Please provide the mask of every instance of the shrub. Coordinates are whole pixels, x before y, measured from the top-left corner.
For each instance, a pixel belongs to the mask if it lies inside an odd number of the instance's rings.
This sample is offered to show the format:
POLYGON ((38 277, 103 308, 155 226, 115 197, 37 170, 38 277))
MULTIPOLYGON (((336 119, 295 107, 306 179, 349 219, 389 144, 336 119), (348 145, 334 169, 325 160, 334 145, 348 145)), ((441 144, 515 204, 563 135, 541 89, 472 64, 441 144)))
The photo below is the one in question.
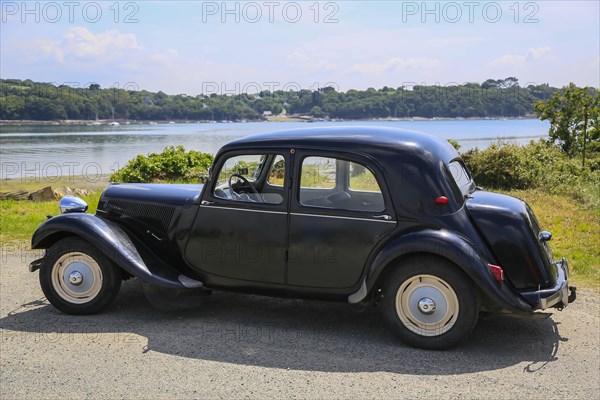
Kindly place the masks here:
POLYGON ((578 159, 569 157, 562 152, 559 148, 540 139, 539 143, 531 141, 528 145, 520 146, 513 144, 497 143, 484 150, 472 149, 462 154, 463 159, 471 172, 475 181, 478 185, 492 189, 512 190, 517 189, 539 189, 548 193, 565 194, 588 205, 598 205, 597 193, 600 193, 600 171, 596 167, 598 163, 597 159, 590 160, 588 167, 582 169, 578 159))
POLYGON ((461 147, 461 145, 456 141, 452 139, 448 139, 447 141, 458 151, 461 147))
POLYGON ((472 149, 462 154, 465 163, 471 171, 477 184, 488 187, 507 189, 523 189, 532 185, 532 178, 528 172, 526 166, 526 162, 518 153, 520 149, 518 145, 508 145, 492 144, 488 149, 481 151, 478 149, 472 149))
POLYGON ((213 155, 192 150, 186 152, 183 146, 168 146, 160 153, 152 153, 147 156, 139 155, 128 162, 126 166, 122 168, 111 176, 111 181, 118 182, 147 183, 161 181, 198 182, 201 175, 206 174, 214 159, 213 155))

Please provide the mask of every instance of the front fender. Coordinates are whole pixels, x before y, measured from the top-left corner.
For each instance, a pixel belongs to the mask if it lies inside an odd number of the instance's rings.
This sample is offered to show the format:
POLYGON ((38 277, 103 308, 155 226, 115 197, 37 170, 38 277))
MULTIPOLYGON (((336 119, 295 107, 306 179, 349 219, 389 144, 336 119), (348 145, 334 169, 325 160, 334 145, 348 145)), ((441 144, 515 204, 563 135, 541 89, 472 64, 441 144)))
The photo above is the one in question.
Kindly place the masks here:
POLYGON ((146 263, 131 239, 123 229, 116 224, 91 214, 77 213, 67 213, 48 219, 37 228, 32 237, 32 249, 43 249, 48 248, 63 237, 73 235, 78 236, 90 242, 115 263, 126 271, 146 282, 153 283, 170 288, 186 288, 201 287, 202 283, 186 276, 157 260, 151 263, 146 263))
POLYGON ((403 235, 388 242, 373 259, 365 279, 363 292, 368 294, 374 286, 378 278, 385 269, 399 259, 407 256, 421 254, 434 254, 449 260, 461 268, 493 303, 512 312, 522 313, 532 310, 531 306, 513 292, 506 282, 499 283, 493 277, 488 265, 488 260, 468 241, 462 237, 446 230, 438 230, 427 229, 403 235))

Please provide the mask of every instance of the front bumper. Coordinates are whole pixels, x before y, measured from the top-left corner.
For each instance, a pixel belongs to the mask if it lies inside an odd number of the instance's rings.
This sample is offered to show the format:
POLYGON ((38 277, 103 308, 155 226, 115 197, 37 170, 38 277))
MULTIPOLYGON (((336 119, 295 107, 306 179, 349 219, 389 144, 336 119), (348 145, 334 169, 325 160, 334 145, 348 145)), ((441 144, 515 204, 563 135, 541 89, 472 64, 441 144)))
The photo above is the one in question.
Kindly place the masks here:
POLYGON ((527 302, 533 306, 533 310, 542 310, 550 308, 556 308, 561 309, 565 307, 576 299, 576 287, 568 285, 569 270, 567 261, 564 257, 562 260, 556 263, 558 274, 555 285, 551 288, 540 290, 520 293, 527 302))

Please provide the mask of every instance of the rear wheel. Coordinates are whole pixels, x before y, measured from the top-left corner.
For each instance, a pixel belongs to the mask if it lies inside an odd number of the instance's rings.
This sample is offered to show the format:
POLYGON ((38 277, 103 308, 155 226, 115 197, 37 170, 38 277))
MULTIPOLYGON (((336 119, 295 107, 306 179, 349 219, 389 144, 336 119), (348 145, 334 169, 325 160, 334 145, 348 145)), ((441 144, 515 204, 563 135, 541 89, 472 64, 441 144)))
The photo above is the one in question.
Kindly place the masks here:
POLYGON ((455 345, 469 336, 476 323, 478 314, 478 303, 473 286, 469 278, 452 263, 436 257, 421 257, 412 259, 399 265, 386 276, 383 288, 382 310, 387 323, 401 339, 412 346, 429 349, 443 349, 455 345))
POLYGON ((92 314, 98 312, 110 304, 116 296, 119 290, 122 276, 119 268, 92 244, 80 238, 70 237, 59 241, 50 247, 42 261, 39 276, 41 287, 46 297, 53 306, 62 311, 69 314, 92 314))

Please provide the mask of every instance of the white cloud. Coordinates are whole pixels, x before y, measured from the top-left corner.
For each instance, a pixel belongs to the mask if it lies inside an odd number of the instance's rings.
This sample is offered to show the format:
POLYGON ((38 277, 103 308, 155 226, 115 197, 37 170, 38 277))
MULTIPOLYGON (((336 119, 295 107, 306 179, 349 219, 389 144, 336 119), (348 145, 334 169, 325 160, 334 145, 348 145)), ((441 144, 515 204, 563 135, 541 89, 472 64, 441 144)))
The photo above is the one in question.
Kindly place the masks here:
POLYGON ((533 48, 528 49, 527 53, 522 55, 516 54, 510 54, 504 55, 494 60, 489 63, 490 66, 515 66, 525 64, 525 63, 542 59, 551 51, 551 47, 545 46, 547 47, 533 48))
POLYGON ((526 60, 527 57, 524 55, 512 55, 508 54, 510 55, 504 55, 496 59, 489 63, 492 66, 520 65, 523 64, 526 60))
POLYGON ((389 71, 398 71, 416 69, 434 69, 440 67, 440 61, 436 59, 418 58, 413 57, 406 59, 395 57, 381 63, 368 63, 356 64, 347 69, 346 72, 355 72, 365 74, 380 74, 389 71))
POLYGON ((62 63, 64 60, 64 52, 62 48, 60 48, 60 42, 48 40, 40 40, 33 43, 33 46, 37 48, 41 53, 43 58, 53 58, 62 63))
POLYGON ((63 44, 65 53, 79 58, 92 57, 109 57, 127 50, 137 50, 141 49, 137 42, 136 35, 131 33, 123 34, 116 30, 111 30, 95 35, 84 27, 76 27, 70 29, 66 35, 63 44))
POLYGON ((526 56, 530 59, 537 60, 542 58, 547 54, 550 52, 551 48, 547 46, 548 47, 536 48, 530 48, 526 56))
POLYGON ((38 57, 43 59, 52 58, 61 63, 65 62, 65 59, 100 59, 113 58, 127 52, 134 50, 141 50, 142 48, 137 41, 136 35, 131 33, 121 33, 117 30, 111 30, 97 34, 94 34, 87 29, 82 27, 70 28, 61 41, 41 40, 31 41, 30 45, 34 50, 39 51, 38 57))
POLYGON ((306 71, 332 71, 336 69, 336 65, 324 59, 316 60, 310 57, 303 53, 299 52, 293 52, 287 56, 288 63, 293 66, 299 67, 306 71))
POLYGON ((175 60, 179 59, 179 53, 177 49, 170 48, 165 51, 166 52, 161 53, 157 53, 151 56, 151 60, 165 64, 170 64, 174 62, 175 60))

